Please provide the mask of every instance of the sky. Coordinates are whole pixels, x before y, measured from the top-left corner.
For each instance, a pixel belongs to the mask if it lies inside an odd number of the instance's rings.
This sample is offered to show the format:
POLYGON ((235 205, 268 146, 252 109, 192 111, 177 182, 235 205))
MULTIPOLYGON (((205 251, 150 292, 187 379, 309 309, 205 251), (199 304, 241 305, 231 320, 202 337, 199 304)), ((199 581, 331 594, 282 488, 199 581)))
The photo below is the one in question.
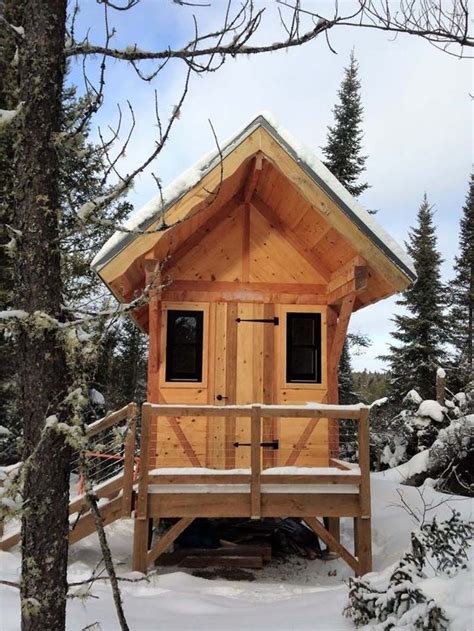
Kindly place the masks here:
MULTIPOLYGON (((162 154, 136 182, 128 199, 138 208, 158 193, 151 172, 158 176, 164 186, 215 146, 210 120, 221 143, 263 110, 272 112, 281 125, 321 157, 339 86, 353 48, 358 61, 364 116, 364 153, 368 156, 364 178, 371 186, 359 199, 365 207, 379 210, 376 219, 402 246, 414 221, 424 192, 434 208, 439 248, 444 259, 442 271, 445 282, 452 278, 452 266, 457 247, 459 223, 473 160, 472 61, 447 55, 419 38, 353 28, 342 28, 330 34, 332 53, 323 37, 293 50, 228 60, 217 72, 192 77, 187 98, 162 154)), ((134 134, 120 165, 121 173, 130 172, 153 147, 157 132, 154 95, 156 91, 163 119, 167 119, 182 90, 186 69, 182 62, 170 62, 153 83, 144 82, 123 61, 108 62, 104 105, 96 117, 92 133, 96 138, 98 125, 104 130, 117 121, 117 103, 126 112, 128 99, 133 106, 136 122, 134 134)), ((119 47, 136 44, 140 49, 160 49, 177 47, 190 40, 194 31, 193 13, 197 19, 200 33, 211 32, 221 23, 226 6, 224 0, 214 1, 210 7, 179 6, 168 0, 143 0, 129 12, 111 11, 109 21, 116 29, 113 45, 119 47)), ((351 330, 367 334, 373 343, 353 360, 355 370, 381 370, 386 366, 378 356, 386 351, 393 325, 391 319, 398 309, 393 297, 357 312, 351 319, 351 330)), ((103 8, 93 0, 81 0, 76 36, 89 30, 90 41, 103 44, 103 8)), ((259 31, 252 42, 274 42, 285 37, 278 15, 276 2, 255 2, 257 9, 267 7, 259 31)), ((325 14, 331 14, 332 0, 302 2, 304 6, 325 14)), ((83 87, 82 67, 72 62, 69 81, 83 87)), ((100 60, 88 60, 87 75, 94 81, 100 60)), ((338 4, 350 10, 351 3, 346 0, 338 4)), ((125 113, 122 139, 129 120, 125 113)))

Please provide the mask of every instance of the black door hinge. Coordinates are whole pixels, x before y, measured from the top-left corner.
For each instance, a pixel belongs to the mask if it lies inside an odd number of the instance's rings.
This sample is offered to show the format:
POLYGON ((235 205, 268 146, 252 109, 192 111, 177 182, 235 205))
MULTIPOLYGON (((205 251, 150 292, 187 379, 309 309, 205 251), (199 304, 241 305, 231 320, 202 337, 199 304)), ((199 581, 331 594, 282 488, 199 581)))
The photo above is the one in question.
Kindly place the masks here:
POLYGON ((279 317, 273 317, 275 318, 267 319, 250 319, 236 318, 236 322, 238 323, 243 322, 266 323, 270 323, 274 325, 274 326, 278 326, 279 324, 279 317))
MULTIPOLYGON (((274 441, 266 442, 261 442, 260 445, 262 447, 271 448, 275 450, 279 449, 279 440, 272 440, 274 441)), ((234 442, 233 445, 235 447, 247 446, 251 446, 251 443, 246 443, 234 442)))

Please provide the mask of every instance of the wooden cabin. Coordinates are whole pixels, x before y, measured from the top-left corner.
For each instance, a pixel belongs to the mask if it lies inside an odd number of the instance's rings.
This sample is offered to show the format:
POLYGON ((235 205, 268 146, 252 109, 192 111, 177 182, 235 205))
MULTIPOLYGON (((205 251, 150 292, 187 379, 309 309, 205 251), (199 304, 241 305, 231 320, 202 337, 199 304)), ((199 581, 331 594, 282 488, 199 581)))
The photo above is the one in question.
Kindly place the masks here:
MULTIPOLYGON (((194 517, 219 516, 305 515, 314 521, 314 515, 336 518, 343 516, 367 519, 365 551, 359 569, 370 569, 370 489, 365 489, 363 498, 342 488, 350 475, 361 475, 368 486, 368 441, 366 408, 338 407, 338 363, 352 313, 406 288, 415 277, 409 258, 318 160, 266 116, 260 115, 212 155, 205 158, 139 211, 126 231, 115 234, 96 257, 92 266, 120 303, 129 303, 143 295, 131 317, 149 336, 148 393, 142 430, 142 465, 136 512, 135 569, 144 569, 157 552, 151 554, 145 543, 145 520, 162 516, 182 518, 174 535, 194 517), (358 431, 366 470, 356 473, 338 460, 338 418, 354 418, 366 428, 358 431), (264 476, 306 473, 312 489, 322 467, 326 468, 318 494, 303 493, 305 500, 294 503, 295 492, 272 491, 266 498, 261 485, 264 476), (204 487, 194 493, 171 490, 172 486, 191 482, 204 487), (230 486, 240 486, 245 475, 250 487, 244 492, 233 490, 232 501, 228 502, 230 486), (227 484, 225 489, 211 497, 210 485, 227 484), (341 486, 335 497, 337 472, 341 486)), ((334 526, 329 533, 333 545, 338 535, 334 526)))

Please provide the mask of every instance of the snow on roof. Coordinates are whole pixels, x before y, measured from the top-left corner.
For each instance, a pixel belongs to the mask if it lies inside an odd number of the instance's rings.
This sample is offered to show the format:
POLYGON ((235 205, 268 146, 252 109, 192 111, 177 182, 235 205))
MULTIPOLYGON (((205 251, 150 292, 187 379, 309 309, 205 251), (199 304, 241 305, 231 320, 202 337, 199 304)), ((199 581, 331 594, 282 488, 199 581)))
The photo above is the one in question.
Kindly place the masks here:
MULTIPOLYGON (((172 206, 218 164, 222 154, 223 159, 259 127, 263 127, 293 158, 307 174, 336 204, 384 253, 408 278, 415 280, 416 274, 411 260, 399 245, 374 219, 330 172, 311 150, 297 140, 281 126, 269 112, 262 112, 251 122, 237 132, 226 142, 222 144, 221 149, 209 153, 162 190, 162 195, 157 195, 129 218, 124 224, 124 228, 131 230, 145 230, 157 219, 159 214, 172 206)), ((132 241, 141 235, 117 230, 104 245, 94 258, 91 264, 92 268, 97 272, 132 241)))

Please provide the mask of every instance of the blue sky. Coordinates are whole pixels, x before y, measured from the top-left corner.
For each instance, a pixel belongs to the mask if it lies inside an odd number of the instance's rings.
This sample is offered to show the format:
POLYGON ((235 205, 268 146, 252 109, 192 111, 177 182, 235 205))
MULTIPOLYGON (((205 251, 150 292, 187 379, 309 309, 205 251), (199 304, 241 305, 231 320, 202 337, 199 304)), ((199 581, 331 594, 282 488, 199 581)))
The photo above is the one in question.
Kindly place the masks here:
MULTIPOLYGON (((301 48, 249 58, 229 59, 217 73, 192 77, 189 95, 167 146, 150 170, 137 180, 129 199, 137 208, 157 193, 150 171, 156 173, 165 185, 214 146, 208 118, 222 141, 264 109, 271 111, 285 128, 319 155, 326 138, 327 126, 332 123, 332 108, 352 47, 359 62, 364 108, 364 151, 368 156, 366 178, 371 186, 360 199, 366 207, 379 209, 377 220, 403 245, 425 190, 434 207, 440 248, 444 258, 443 273, 446 280, 452 275, 452 262, 456 252, 459 221, 472 163, 473 134, 472 115, 472 62, 448 56, 420 39, 357 29, 341 29, 331 34, 331 44, 338 54, 331 53, 324 39, 317 40, 301 48)), ((130 171, 152 147, 156 133, 154 113, 154 92, 156 88, 164 119, 178 98, 184 81, 185 67, 181 62, 170 63, 153 84, 142 82, 127 64, 111 61, 108 68, 105 103, 95 122, 104 128, 115 121, 117 102, 125 111, 127 98, 133 105, 137 121, 136 133, 121 164, 123 172, 130 171)), ((118 28, 114 46, 138 45, 143 50, 179 46, 193 36, 193 12, 197 17, 201 33, 212 30, 220 23, 226 3, 218 0, 212 7, 194 8, 180 7, 167 0, 144 0, 130 12, 110 12, 111 23, 118 28)), ((352 319, 351 328, 367 333, 372 339, 372 346, 353 360, 357 369, 378 369, 384 366, 377 356, 385 351, 392 325, 390 318, 397 309, 392 298, 358 312, 352 319)), ((93 0, 82 0, 77 33, 83 33, 89 27, 91 41, 103 43, 103 11, 93 0)), ((284 36, 274 4, 267 2, 268 7, 257 41, 276 41, 284 36)), ((69 79, 82 87, 82 69, 73 63, 69 79)), ((317 10, 330 11, 331 1, 305 3, 317 10)), ((93 79, 99 60, 90 60, 88 74, 93 79)))

